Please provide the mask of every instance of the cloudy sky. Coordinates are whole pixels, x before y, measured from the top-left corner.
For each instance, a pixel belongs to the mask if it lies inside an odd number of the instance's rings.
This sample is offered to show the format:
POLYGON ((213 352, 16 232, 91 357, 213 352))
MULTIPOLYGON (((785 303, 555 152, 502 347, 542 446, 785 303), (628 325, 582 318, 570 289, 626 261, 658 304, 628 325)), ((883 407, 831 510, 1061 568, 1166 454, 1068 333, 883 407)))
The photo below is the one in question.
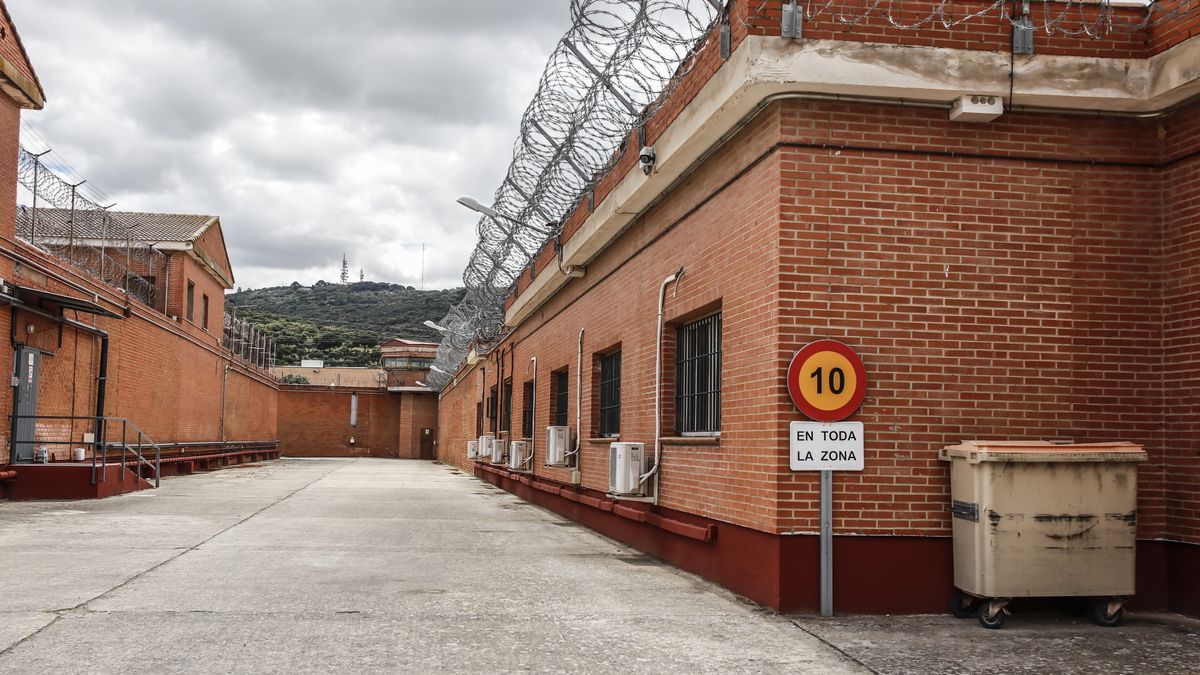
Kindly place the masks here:
POLYGON ((344 250, 356 278, 361 267, 368 279, 419 286, 421 245, 425 243, 425 288, 456 287, 475 241, 476 216, 453 202, 463 193, 487 202, 505 174, 522 112, 536 89, 543 65, 570 22, 568 0, 458 0, 453 3, 408 0, 6 0, 48 97, 45 111, 25 113, 25 120, 86 178, 118 202, 117 209, 220 215, 239 286, 247 288, 337 279, 344 250))

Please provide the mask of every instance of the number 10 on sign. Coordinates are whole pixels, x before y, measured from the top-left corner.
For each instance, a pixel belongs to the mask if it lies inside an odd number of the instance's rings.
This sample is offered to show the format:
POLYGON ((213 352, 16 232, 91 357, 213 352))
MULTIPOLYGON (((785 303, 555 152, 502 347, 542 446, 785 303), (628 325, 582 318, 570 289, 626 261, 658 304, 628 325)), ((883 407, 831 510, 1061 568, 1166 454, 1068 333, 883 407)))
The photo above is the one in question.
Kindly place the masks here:
POLYGON ((797 408, 810 418, 820 422, 837 422, 845 419, 854 413, 862 403, 866 391, 867 377, 862 361, 850 347, 834 340, 822 339, 807 345, 795 355, 788 369, 787 382, 789 393, 797 408))

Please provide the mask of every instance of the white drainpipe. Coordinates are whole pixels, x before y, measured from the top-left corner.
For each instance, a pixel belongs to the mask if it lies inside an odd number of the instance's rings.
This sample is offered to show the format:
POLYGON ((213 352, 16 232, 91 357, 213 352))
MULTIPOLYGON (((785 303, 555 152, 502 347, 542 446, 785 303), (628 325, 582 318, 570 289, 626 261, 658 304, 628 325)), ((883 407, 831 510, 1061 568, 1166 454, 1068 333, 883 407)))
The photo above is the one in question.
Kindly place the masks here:
POLYGON ((662 377, 662 361, 664 322, 665 296, 667 286, 679 280, 685 269, 681 267, 678 271, 664 279, 660 287, 660 293, 658 307, 656 356, 655 369, 655 395, 654 465, 649 472, 641 476, 642 483, 653 476, 654 482, 654 505, 659 503, 659 483, 661 455, 661 399, 662 377))
POLYGON ((582 365, 584 331, 584 327, 579 330, 578 342, 577 365, 577 395, 576 418, 576 440, 575 449, 567 455, 575 456, 575 471, 581 473, 582 465, 580 452, 582 439, 582 365))

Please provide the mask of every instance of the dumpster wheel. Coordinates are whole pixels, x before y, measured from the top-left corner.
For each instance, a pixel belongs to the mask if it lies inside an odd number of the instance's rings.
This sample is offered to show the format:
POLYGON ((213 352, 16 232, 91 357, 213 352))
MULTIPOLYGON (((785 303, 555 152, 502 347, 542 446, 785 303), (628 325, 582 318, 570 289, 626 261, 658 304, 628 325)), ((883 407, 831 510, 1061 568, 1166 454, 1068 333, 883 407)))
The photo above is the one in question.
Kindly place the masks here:
POLYGON ((950 610, 952 615, 957 618, 962 619, 970 618, 977 615, 975 606, 976 598, 956 589, 952 596, 950 604, 950 610))
POLYGON ((1009 600, 1005 599, 995 599, 984 601, 980 603, 977 613, 977 618, 982 626, 989 629, 998 629, 1003 626, 1008 613, 1007 606, 1009 600))
POLYGON ((1123 598, 1109 598, 1105 599, 1098 599, 1092 603, 1090 614, 1093 621, 1100 626, 1109 627, 1114 627, 1118 626, 1123 622, 1124 616, 1124 605, 1126 600, 1123 598))

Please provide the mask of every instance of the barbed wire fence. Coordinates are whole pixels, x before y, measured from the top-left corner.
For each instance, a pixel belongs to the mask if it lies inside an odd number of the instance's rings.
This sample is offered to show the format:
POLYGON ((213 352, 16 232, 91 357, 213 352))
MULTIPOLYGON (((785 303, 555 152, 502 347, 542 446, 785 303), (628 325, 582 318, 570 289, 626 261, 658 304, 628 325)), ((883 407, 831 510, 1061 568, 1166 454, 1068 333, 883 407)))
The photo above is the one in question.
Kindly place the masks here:
POLYGON ((277 345, 275 340, 264 333, 253 324, 230 313, 225 313, 223 321, 222 345, 231 353, 258 368, 268 370, 276 366, 277 345))
MULTIPOLYGON (((30 205, 16 205, 16 237, 85 272, 90 276, 124 293, 129 300, 136 300, 166 316, 171 293, 167 254, 155 248, 155 244, 139 237, 132 225, 122 222, 123 213, 112 210, 115 204, 102 192, 89 184, 75 169, 53 150, 32 127, 23 123, 17 162, 18 182, 28 194, 30 205)), ((232 355, 257 368, 266 370, 275 366, 276 343, 250 323, 226 313, 223 322, 222 345, 232 355)))
POLYGON ((446 330, 427 384, 439 390, 448 384, 471 348, 486 354, 504 336, 503 305, 515 282, 547 241, 561 234, 562 221, 619 157, 617 151, 633 129, 646 121, 695 64, 702 46, 724 12, 724 3, 718 0, 572 0, 571 9, 572 24, 551 55, 535 95, 523 116, 508 173, 493 197, 493 207, 502 217, 483 216, 477 226, 479 241, 464 272, 465 298, 438 323, 446 330))
POLYGON ((18 152, 18 181, 30 194, 32 204, 17 206, 16 233, 19 238, 62 260, 82 269, 95 278, 123 292, 129 297, 165 313, 167 300, 166 289, 167 257, 152 244, 137 237, 130 228, 120 222, 120 215, 111 211, 112 204, 103 205, 94 200, 103 192, 81 190, 87 182, 67 177, 73 172, 48 150, 34 152, 22 145, 18 152))
POLYGON ((1078 35, 1099 39, 1110 35, 1142 31, 1200 10, 1200 0, 1152 0, 1114 3, 1109 0, 821 0, 811 2, 793 2, 789 0, 758 0, 753 15, 764 16, 772 5, 797 6, 802 12, 806 22, 824 17, 848 28, 878 17, 895 29, 918 30, 928 27, 952 28, 969 21, 990 16, 1009 22, 1014 27, 1053 34, 1078 35))
MULTIPOLYGON (((504 301, 544 244, 561 233, 562 222, 621 156, 622 146, 668 99, 711 43, 727 43, 732 0, 571 0, 571 25, 550 56, 536 93, 524 113, 509 170, 494 196, 492 208, 502 217, 483 216, 476 225, 479 239, 463 274, 466 297, 438 323, 445 331, 428 385, 440 391, 451 381, 471 349, 486 355, 504 337, 504 301), (721 40, 710 40, 715 30, 721 30, 721 40)), ((749 23, 775 17, 792 7, 808 22, 824 18, 848 28, 873 18, 897 29, 952 28, 968 21, 992 19, 1026 30, 1101 38, 1116 33, 1141 31, 1198 11, 1200 0, 1153 0, 1140 7, 1100 0, 824 0, 809 2, 784 0, 750 0, 742 21, 749 23)))

